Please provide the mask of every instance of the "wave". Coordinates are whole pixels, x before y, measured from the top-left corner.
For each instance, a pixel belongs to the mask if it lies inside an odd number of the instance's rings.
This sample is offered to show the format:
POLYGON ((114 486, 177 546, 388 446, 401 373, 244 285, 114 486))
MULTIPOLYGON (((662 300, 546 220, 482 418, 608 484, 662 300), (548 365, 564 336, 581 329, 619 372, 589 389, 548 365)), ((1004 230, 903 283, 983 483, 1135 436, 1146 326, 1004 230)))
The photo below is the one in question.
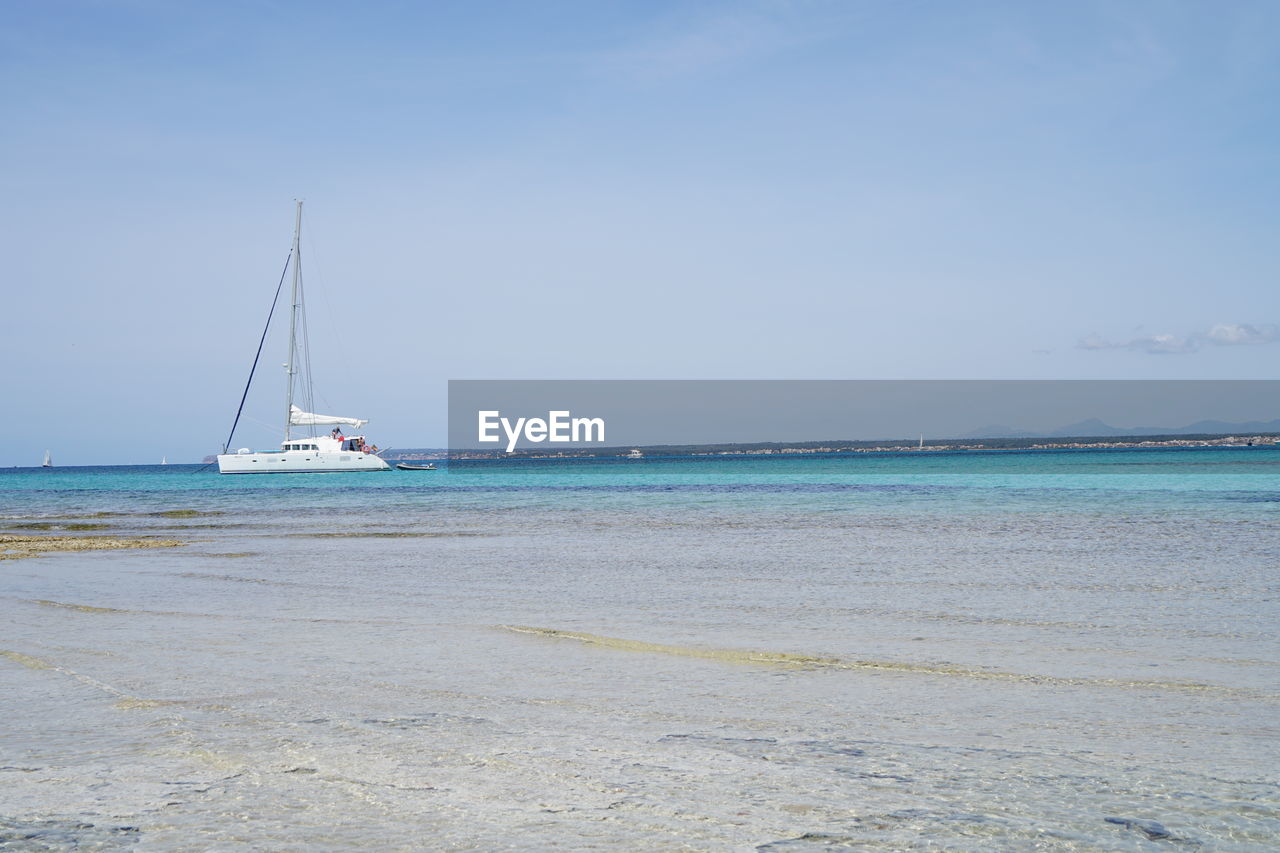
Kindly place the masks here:
POLYGON ((449 532, 383 531, 350 531, 346 532, 296 532, 282 535, 294 538, 433 538, 456 537, 471 537, 489 535, 484 533, 459 531, 449 532))
POLYGON ((1112 687, 1135 689, 1203 692, 1274 700, 1278 698, 1272 692, 1195 682, 1078 677, 1023 673, 932 663, 861 659, 771 651, 708 648, 665 644, 558 629, 513 625, 497 625, 500 630, 558 640, 570 640, 588 645, 622 651, 668 655, 711 660, 734 664, 791 668, 889 672, 1056 686, 1112 687))

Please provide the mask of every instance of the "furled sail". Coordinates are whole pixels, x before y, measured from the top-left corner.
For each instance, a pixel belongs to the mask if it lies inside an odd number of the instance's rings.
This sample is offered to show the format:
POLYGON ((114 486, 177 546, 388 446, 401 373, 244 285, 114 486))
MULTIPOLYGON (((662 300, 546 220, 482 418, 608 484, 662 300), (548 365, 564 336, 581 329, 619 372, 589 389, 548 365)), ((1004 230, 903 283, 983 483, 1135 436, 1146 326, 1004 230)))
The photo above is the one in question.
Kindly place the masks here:
POLYGON ((290 426, 327 425, 349 425, 359 429, 367 424, 367 420, 334 416, 304 412, 298 406, 294 405, 290 407, 290 426))

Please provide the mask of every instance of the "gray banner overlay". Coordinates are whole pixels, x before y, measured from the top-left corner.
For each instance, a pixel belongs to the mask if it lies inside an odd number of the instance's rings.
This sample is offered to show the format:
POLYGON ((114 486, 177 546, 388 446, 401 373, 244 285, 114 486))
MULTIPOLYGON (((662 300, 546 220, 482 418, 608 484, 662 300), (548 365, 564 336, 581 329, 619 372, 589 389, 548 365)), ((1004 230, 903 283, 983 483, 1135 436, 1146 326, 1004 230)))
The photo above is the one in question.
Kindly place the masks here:
POLYGON ((1134 436, 1148 436, 1257 435, 1280 433, 1280 380, 1184 380, 1048 381, 994 380, 453 380, 449 382, 449 445, 451 457, 496 456, 620 455, 630 448, 664 448, 676 456, 700 445, 771 444, 816 452, 864 449, 867 443, 889 443, 939 449, 974 445, 1021 447, 1064 443, 1069 438, 1100 438, 1121 443, 1134 436))

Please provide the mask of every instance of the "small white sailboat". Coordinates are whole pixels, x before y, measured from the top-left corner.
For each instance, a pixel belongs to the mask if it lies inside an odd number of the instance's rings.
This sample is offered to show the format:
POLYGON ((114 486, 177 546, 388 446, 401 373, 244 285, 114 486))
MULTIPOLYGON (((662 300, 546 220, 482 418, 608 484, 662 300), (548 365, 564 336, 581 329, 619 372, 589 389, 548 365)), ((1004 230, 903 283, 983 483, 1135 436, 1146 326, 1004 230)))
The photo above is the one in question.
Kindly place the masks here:
POLYGON ((49 450, 46 450, 43 462, 41 467, 48 468, 52 468, 51 454, 49 450))
POLYGON ((160 464, 163 465, 168 465, 167 460, 167 456, 162 456, 162 460, 160 464))
POLYGON ((310 367, 307 361, 306 333, 302 294, 300 235, 302 211, 302 201, 296 203, 295 231, 290 262, 293 266, 291 311, 288 355, 284 366, 287 374, 286 414, 283 447, 277 451, 258 451, 242 448, 233 453, 228 452, 231 436, 216 460, 221 474, 233 474, 390 471, 390 466, 377 455, 377 447, 366 442, 364 435, 344 435, 341 428, 348 425, 358 430, 369 421, 362 419, 324 415, 304 411, 294 403, 296 379, 301 366, 305 367, 309 383, 303 386, 304 396, 309 392, 310 367), (328 435, 315 435, 316 426, 334 426, 328 435), (307 437, 299 438, 294 436, 294 427, 306 427, 307 437), (305 343, 300 353, 298 345, 300 339, 305 343))

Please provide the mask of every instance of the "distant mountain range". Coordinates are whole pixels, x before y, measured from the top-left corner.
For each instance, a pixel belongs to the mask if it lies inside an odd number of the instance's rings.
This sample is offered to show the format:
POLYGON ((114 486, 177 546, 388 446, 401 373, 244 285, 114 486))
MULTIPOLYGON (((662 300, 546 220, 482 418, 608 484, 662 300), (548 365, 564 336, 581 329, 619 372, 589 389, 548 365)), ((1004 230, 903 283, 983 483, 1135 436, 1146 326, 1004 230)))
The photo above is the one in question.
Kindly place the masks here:
POLYGON ((1045 438, 1198 435, 1251 434, 1280 432, 1280 419, 1265 422, 1257 421, 1234 423, 1212 420, 1206 420, 1180 427, 1136 427, 1130 428, 1114 427, 1096 418, 1092 418, 1059 428, 1051 432, 1032 432, 1001 425, 989 425, 965 434, 959 438, 1045 438))

